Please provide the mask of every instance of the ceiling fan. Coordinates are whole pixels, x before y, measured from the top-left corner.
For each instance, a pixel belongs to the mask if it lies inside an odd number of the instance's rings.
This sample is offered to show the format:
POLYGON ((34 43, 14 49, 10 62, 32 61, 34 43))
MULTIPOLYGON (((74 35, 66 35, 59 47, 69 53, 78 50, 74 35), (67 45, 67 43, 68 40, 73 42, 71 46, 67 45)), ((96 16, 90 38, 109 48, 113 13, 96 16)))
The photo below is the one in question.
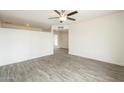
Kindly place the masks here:
POLYGON ((60 21, 60 23, 62 23, 67 20, 67 19, 72 21, 76 21, 76 19, 69 17, 71 16, 78 13, 78 11, 74 11, 67 14, 68 13, 64 10, 58 11, 59 10, 54 10, 54 12, 55 12, 60 16, 58 17, 51 17, 47 19, 59 19, 60 21))

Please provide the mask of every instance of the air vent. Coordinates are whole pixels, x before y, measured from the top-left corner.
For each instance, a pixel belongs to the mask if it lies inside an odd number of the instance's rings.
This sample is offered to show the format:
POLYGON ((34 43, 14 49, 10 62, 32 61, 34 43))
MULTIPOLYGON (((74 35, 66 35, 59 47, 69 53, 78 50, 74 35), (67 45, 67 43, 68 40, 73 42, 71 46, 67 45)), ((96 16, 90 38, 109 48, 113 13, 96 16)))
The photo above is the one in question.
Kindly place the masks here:
POLYGON ((9 24, 13 24, 11 22, 5 21, 2 23, 9 24))
POLYGON ((64 27, 63 26, 59 26, 58 29, 64 29, 64 27))

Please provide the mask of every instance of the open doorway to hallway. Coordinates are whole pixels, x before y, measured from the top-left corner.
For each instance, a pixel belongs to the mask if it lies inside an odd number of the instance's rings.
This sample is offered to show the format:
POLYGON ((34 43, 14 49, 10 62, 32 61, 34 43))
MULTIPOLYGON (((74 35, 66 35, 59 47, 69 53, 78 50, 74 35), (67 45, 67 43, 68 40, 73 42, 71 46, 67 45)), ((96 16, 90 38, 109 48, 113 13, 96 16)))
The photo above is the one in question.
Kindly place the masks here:
POLYGON ((61 49, 59 48, 64 49, 68 50, 68 30, 64 30, 58 31, 60 30, 54 30, 54 49, 56 50, 57 49, 61 49))

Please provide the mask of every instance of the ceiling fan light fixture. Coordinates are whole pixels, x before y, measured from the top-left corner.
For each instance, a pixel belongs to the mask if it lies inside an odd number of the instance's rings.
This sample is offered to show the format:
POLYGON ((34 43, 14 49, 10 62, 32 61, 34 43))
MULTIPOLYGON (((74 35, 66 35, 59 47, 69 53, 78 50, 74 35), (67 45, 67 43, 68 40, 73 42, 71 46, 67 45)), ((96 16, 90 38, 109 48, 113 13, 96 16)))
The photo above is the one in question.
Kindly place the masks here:
POLYGON ((76 21, 76 19, 69 17, 77 13, 79 12, 77 11, 73 11, 69 13, 68 14, 65 10, 57 11, 59 10, 54 10, 55 14, 56 12, 58 16, 59 15, 58 17, 52 17, 47 19, 59 19, 59 22, 62 23, 66 21, 67 20, 76 21))
POLYGON ((30 27, 30 24, 26 24, 27 27, 30 27))
POLYGON ((60 21, 66 21, 67 19, 67 17, 60 17, 60 19, 59 17, 60 21))

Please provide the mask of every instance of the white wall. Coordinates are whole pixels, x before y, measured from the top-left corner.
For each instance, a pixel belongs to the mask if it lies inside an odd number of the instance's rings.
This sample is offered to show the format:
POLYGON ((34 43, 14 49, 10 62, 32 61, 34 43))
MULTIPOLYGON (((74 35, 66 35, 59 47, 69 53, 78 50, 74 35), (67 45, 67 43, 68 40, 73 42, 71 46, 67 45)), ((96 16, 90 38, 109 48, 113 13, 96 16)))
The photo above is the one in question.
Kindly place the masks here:
POLYGON ((119 12, 121 13, 118 13, 102 17, 97 18, 93 20, 90 20, 86 22, 78 23, 80 24, 75 24, 70 26, 69 39, 69 53, 71 54, 80 56, 89 58, 103 61, 111 63, 120 65, 124 65, 124 12, 119 12))
POLYGON ((18 62, 31 59, 44 56, 53 54, 53 34, 49 32, 41 32, 25 30, 8 29, 4 28, 0 28, 0 66, 3 65, 5 65, 18 62))
POLYGON ((54 33, 54 48, 59 48, 58 45, 58 34, 54 33))

